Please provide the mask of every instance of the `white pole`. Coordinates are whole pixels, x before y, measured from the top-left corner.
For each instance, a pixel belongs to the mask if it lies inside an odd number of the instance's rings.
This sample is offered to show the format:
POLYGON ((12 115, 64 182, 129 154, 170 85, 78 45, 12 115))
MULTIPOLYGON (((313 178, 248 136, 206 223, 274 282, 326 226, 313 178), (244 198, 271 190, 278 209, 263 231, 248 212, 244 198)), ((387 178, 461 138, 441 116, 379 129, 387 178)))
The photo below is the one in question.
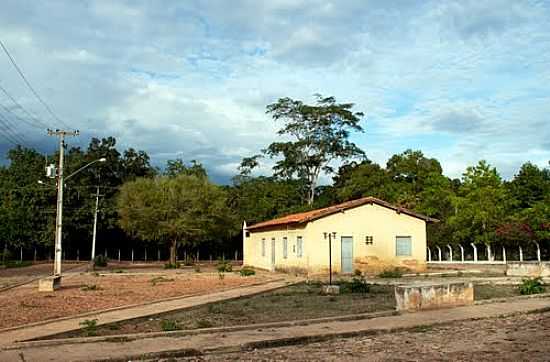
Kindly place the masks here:
POLYGON ((131 262, 134 263, 134 250, 132 247, 131 252, 131 262))
POLYGON ((506 264, 507 262, 506 250, 504 246, 502 248, 503 263, 506 264))
POLYGON ((523 251, 521 245, 519 247, 519 254, 520 262, 523 262, 524 258, 523 260, 523 251))
POLYGON ((440 247, 438 246, 435 247, 438 249, 438 257, 440 263, 442 260, 442 252, 440 247))
POLYGON ((460 243, 459 245, 461 252, 461 262, 464 263, 464 249, 462 245, 460 243))
POLYGON ((490 244, 484 244, 486 245, 487 257, 488 261, 494 261, 494 255, 493 257, 492 252, 490 244))
POLYGON ((430 262, 432 261, 432 257, 430 248, 428 247, 427 246, 428 256, 428 261, 430 262))
POLYGON ((477 262, 478 260, 477 248, 474 243, 469 244, 472 246, 474 254, 474 262, 477 262))
POLYGON ((453 252, 452 248, 450 244, 447 244, 447 249, 448 247, 450 260, 452 263, 453 259, 453 252))
POLYGON ((537 259, 540 264, 541 261, 541 253, 539 243, 535 241, 533 241, 535 244, 537 248, 537 259))
POLYGON ((144 257, 146 263, 147 261, 147 250, 148 249, 144 248, 144 257))
POLYGON ((59 136, 59 148, 60 146, 59 155, 59 159, 58 182, 57 203, 56 230, 55 243, 54 252, 55 250, 54 259, 54 275, 61 275, 62 255, 62 224, 63 202, 63 196, 64 180, 63 176, 64 160, 64 135, 65 135, 62 131, 59 136))
POLYGON ((99 185, 98 183, 96 190, 96 200, 94 216, 93 229, 92 243, 91 260, 92 262, 95 258, 96 241, 97 229, 97 224, 98 210, 99 196, 100 188, 99 190, 99 185))
POLYGON ((121 250, 119 247, 118 252, 118 261, 120 264, 121 258, 121 250))

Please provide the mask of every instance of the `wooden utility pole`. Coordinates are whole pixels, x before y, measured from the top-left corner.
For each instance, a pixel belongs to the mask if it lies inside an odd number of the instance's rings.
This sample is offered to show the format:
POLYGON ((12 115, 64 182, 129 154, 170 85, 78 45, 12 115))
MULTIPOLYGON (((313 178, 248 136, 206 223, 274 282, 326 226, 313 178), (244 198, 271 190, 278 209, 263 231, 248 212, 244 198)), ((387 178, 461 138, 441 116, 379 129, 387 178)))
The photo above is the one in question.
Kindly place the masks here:
POLYGON ((57 205, 56 224, 55 245, 54 249, 55 253, 54 262, 54 275, 61 275, 62 247, 62 223, 63 207, 64 171, 64 152, 65 144, 64 142, 65 136, 76 136, 80 133, 77 131, 66 131, 56 129, 58 130, 48 130, 48 135, 59 137, 59 162, 57 176, 57 205))

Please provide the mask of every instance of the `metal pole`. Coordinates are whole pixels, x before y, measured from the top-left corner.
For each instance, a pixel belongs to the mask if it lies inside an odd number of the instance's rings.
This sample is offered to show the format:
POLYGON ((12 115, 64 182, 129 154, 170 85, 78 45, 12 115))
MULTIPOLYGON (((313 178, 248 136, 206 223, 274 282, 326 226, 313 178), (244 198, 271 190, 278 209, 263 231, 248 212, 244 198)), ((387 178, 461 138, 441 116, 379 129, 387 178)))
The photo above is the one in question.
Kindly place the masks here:
POLYGON ((332 285, 332 248, 331 235, 329 232, 329 285, 332 285))
POLYGON ((92 243, 91 260, 92 262, 95 258, 96 241, 97 227, 98 208, 99 198, 99 194, 100 190, 99 188, 99 184, 97 185, 96 194, 96 200, 94 216, 93 230, 92 243))

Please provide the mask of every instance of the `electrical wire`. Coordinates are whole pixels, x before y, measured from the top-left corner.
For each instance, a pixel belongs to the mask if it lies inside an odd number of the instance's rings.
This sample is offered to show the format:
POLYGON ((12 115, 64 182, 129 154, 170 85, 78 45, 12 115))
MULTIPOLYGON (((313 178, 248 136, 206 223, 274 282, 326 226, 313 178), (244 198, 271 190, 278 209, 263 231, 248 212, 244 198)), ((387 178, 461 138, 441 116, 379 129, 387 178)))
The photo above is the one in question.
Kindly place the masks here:
POLYGON ((28 147, 28 145, 26 139, 21 135, 16 132, 13 128, 13 124, 10 120, 0 113, 0 122, 4 127, 4 131, 7 135, 8 134, 20 144, 20 145, 28 147))
POLYGON ((67 128, 71 127, 63 121, 56 115, 48 104, 42 99, 28 80, 2 41, 0 39, 0 45, 3 50, 8 57, 10 61, 27 86, 36 98, 45 108, 54 120, 58 122, 63 126, 67 128))
POLYGON ((38 127, 36 126, 34 127, 45 129, 51 128, 44 122, 38 119, 38 118, 25 108, 19 103, 17 101, 5 88, 0 85, 0 89, 16 106, 18 108, 25 112, 29 117, 29 118, 33 120, 37 123, 38 127))

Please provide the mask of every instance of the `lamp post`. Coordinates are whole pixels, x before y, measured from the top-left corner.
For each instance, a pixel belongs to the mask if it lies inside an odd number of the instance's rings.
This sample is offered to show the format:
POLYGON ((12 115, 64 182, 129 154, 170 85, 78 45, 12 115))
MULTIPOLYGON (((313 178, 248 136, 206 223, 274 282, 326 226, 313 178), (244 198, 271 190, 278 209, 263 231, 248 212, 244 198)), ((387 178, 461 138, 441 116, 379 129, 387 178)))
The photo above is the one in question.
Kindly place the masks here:
MULTIPOLYGON (((102 158, 93 161, 85 165, 74 172, 70 174, 64 178, 63 174, 62 155, 60 158, 60 166, 58 179, 57 186, 58 192, 57 203, 57 207, 55 243, 55 248, 54 275, 61 275, 61 266, 62 244, 62 223, 63 201, 63 190, 64 182, 93 164, 100 162, 106 162, 106 158, 102 158)), ((64 153, 61 151, 61 155, 64 153)))
POLYGON ((332 285, 332 238, 336 239, 336 232, 323 232, 325 240, 326 240, 328 236, 329 244, 329 285, 332 285))

